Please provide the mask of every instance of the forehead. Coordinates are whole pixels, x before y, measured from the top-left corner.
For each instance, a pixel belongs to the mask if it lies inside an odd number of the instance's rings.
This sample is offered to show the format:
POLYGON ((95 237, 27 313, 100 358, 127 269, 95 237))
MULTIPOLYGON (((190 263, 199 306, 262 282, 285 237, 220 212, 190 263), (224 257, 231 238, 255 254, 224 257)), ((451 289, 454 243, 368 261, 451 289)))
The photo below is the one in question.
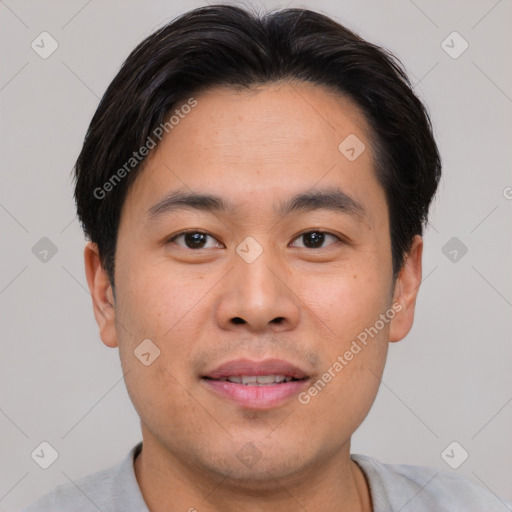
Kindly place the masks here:
POLYGON ((238 203, 271 208, 276 202, 271 197, 285 194, 289 196, 318 188, 337 187, 352 197, 362 194, 365 188, 378 186, 375 178, 370 128, 361 112, 353 102, 328 88, 304 82, 289 82, 262 86, 240 91, 225 87, 214 87, 194 96, 198 104, 178 121, 148 157, 144 168, 132 187, 130 203, 143 203, 152 207, 173 191, 186 190, 223 196, 234 206, 238 203), (340 150, 346 140, 358 141, 357 152, 364 148, 356 159, 350 159, 340 150))
MULTIPOLYGON (((224 158, 227 162, 253 166, 257 164, 283 166, 283 156, 289 163, 302 161, 306 150, 313 161, 328 148, 328 155, 337 154, 339 145, 348 135, 355 135, 360 139, 369 139, 370 129, 361 111, 352 101, 329 88, 305 82, 292 82, 264 85, 247 90, 238 91, 225 87, 217 87, 207 90, 197 97, 198 106, 169 134, 167 147, 179 148, 184 142, 190 144, 193 138, 193 146, 213 158, 220 159, 224 158)), ((190 159, 194 159, 194 154, 189 154, 190 159)), ((370 157, 369 151, 365 157, 370 157)))

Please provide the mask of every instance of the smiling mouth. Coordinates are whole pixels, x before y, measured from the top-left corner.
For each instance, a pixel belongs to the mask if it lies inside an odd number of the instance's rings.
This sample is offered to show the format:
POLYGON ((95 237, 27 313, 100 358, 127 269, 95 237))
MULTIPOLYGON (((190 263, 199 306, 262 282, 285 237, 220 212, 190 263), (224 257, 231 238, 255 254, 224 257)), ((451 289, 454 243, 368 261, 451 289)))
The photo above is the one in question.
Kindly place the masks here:
POLYGON ((213 379, 208 377, 204 377, 205 379, 230 382, 237 384, 241 384, 247 386, 266 386, 285 383, 293 381, 306 380, 304 379, 298 379, 291 376, 279 375, 267 375, 247 376, 229 376, 217 379, 213 379))
POLYGON ((264 375, 262 376, 235 376, 216 379, 204 377, 201 380, 209 391, 219 398, 244 409, 260 410, 260 411, 273 409, 288 403, 302 391, 307 387, 309 378, 297 379, 280 375, 264 375))
POLYGON ((296 397, 307 385, 310 379, 305 369, 283 359, 267 359, 258 361, 250 359, 236 359, 224 363, 202 375, 201 382, 207 390, 225 402, 245 409, 262 410, 269 410, 291 402, 292 398, 296 397))

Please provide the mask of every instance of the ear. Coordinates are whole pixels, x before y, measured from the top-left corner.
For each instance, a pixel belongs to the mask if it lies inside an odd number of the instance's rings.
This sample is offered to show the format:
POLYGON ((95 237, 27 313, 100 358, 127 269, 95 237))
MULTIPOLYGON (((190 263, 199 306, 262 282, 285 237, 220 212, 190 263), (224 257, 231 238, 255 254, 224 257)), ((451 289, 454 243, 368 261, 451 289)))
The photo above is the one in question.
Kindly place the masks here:
POLYGON ((107 274, 101 263, 98 247, 95 243, 89 242, 86 246, 84 252, 84 259, 86 275, 89 288, 92 299, 94 315, 99 328, 101 338, 104 344, 113 348, 118 346, 117 334, 115 326, 115 306, 112 288, 107 274))
POLYGON ((422 261, 423 241, 421 236, 415 235, 412 245, 397 279, 395 285, 393 301, 394 308, 397 313, 390 323, 389 338, 390 342, 400 341, 408 334, 413 325, 416 299, 422 279, 422 261))

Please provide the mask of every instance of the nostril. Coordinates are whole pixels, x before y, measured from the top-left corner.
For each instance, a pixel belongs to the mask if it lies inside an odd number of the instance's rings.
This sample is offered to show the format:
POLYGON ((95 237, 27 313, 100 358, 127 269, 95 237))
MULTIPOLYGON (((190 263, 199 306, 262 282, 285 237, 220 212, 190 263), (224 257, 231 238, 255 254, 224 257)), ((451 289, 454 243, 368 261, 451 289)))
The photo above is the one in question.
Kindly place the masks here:
POLYGON ((241 324, 245 323, 245 321, 239 317, 236 317, 232 319, 232 322, 236 324, 241 324))
POLYGON ((282 323, 282 322, 284 319, 284 317, 277 317, 273 320, 272 321, 273 323, 277 323, 278 324, 282 323))

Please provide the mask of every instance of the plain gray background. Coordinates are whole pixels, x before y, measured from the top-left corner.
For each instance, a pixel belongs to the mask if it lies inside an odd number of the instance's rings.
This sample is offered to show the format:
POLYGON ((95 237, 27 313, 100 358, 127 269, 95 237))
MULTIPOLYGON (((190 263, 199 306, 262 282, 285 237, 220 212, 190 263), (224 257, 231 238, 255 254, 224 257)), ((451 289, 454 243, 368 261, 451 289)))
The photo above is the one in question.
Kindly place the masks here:
MULTIPOLYGON (((83 269, 83 236, 75 216, 70 173, 98 101, 129 52, 145 37, 178 14, 207 2, 155 1, 38 1, 0 0, 0 45, 2 56, 0 87, 2 170, 0 213, 2 238, 0 292, 2 319, 0 369, 0 510, 17 510, 57 485, 118 463, 141 437, 139 423, 124 386, 117 350, 104 347, 99 338, 83 269), (48 441, 60 455, 54 464, 44 471, 29 456, 42 441, 48 441), (60 46, 49 58, 43 59, 30 46, 43 30, 49 32, 60 46), (44 263, 32 251, 42 237, 50 239, 58 251, 44 263)), ((353 439, 353 452, 371 455, 384 462, 426 465, 462 474, 506 499, 512 499, 512 457, 511 240, 512 179, 511 172, 511 1, 326 1, 313 2, 259 2, 260 7, 308 7, 332 16, 371 41, 390 49, 402 60, 420 97, 428 104, 444 164, 444 176, 425 237, 424 280, 420 291, 414 328, 406 339, 391 346, 381 389, 371 412, 353 439), (458 469, 451 469, 440 455, 455 440, 470 456, 458 469), (457 59, 442 49, 443 40, 456 54, 464 44, 455 31, 470 45, 457 59)))

